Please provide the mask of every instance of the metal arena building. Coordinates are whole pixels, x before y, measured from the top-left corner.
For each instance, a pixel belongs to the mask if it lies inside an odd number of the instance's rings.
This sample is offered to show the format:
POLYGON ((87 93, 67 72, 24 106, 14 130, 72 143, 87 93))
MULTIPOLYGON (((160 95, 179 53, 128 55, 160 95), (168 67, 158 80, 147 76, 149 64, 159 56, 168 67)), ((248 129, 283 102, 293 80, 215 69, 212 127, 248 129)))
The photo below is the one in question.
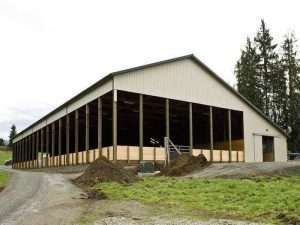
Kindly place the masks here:
POLYGON ((125 163, 137 163, 141 161, 165 162, 166 158, 164 143, 165 137, 169 138, 178 148, 187 150, 194 155, 202 153, 212 162, 244 162, 287 161, 287 138, 285 132, 267 118, 264 114, 226 83, 198 59, 193 54, 181 57, 172 59, 112 73, 71 99, 24 130, 14 138, 13 157, 13 168, 22 168, 56 167, 89 163, 102 155, 114 161, 121 161, 125 163))

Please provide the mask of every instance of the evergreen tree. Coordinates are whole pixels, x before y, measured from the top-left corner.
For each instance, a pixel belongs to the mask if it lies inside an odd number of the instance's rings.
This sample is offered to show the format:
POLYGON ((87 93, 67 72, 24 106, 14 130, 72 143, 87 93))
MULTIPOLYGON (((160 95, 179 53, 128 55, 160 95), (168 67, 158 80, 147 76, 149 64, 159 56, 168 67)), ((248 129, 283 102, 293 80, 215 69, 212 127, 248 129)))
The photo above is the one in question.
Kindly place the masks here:
POLYGON ((13 139, 16 135, 17 134, 16 127, 14 124, 11 126, 11 128, 9 136, 9 147, 12 147, 13 143, 13 139))
POLYGON ((273 96, 270 100, 270 104, 271 108, 270 107, 271 116, 272 120, 282 128, 286 130, 288 125, 287 126, 288 114, 288 104, 287 85, 287 81, 286 77, 284 73, 284 68, 278 56, 275 62, 272 66, 271 80, 271 92, 269 96, 273 96))
POLYGON ((265 114, 272 119, 277 115, 272 115, 273 111, 272 108, 273 102, 272 104, 273 98, 273 85, 277 76, 275 74, 279 69, 275 66, 278 61, 278 55, 275 50, 277 45, 272 43, 273 39, 274 38, 270 35, 270 31, 266 27, 264 20, 261 20, 261 25, 259 30, 254 40, 256 44, 260 60, 257 66, 257 70, 259 79, 259 83, 262 94, 262 99, 263 105, 262 109, 265 114))
POLYGON ((288 91, 287 89, 288 97, 287 105, 288 109, 287 116, 287 121, 289 133, 289 149, 293 150, 300 149, 300 89, 300 74, 299 76, 300 69, 299 60, 297 54, 296 43, 296 39, 293 34, 289 35, 286 35, 285 39, 282 46, 282 56, 281 61, 283 68, 285 76, 286 75, 288 83, 288 91))
POLYGON ((3 138, 0 138, 0 146, 4 146, 5 145, 4 140, 3 138))
POLYGON ((249 38, 247 38, 247 42, 245 48, 245 50, 242 50, 240 59, 237 63, 235 68, 235 72, 237 80, 237 88, 240 93, 260 109, 262 109, 262 106, 261 95, 259 87, 260 87, 259 82, 257 75, 257 66, 259 62, 259 58, 256 52, 256 48, 252 46, 252 44, 249 38))

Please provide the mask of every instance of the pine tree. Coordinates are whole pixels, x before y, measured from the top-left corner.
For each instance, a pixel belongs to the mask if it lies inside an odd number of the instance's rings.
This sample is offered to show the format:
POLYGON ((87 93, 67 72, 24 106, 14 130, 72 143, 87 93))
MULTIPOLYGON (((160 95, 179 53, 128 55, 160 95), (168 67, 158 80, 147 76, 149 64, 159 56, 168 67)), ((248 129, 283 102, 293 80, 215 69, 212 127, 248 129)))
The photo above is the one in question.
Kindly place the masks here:
POLYGON ((247 42, 245 48, 245 50, 242 50, 240 59, 237 63, 235 69, 235 73, 237 80, 237 86, 239 93, 240 93, 257 107, 261 110, 263 105, 262 105, 260 89, 258 88, 260 87, 259 82, 257 75, 257 65, 259 62, 259 58, 257 54, 256 53, 256 48, 252 46, 252 44, 249 38, 247 38, 247 42))
POLYGON ((17 134, 16 127, 14 124, 11 126, 11 128, 9 136, 9 147, 12 147, 13 143, 13 139, 16 135, 17 134))
POLYGON ((262 106, 263 111, 266 115, 272 119, 276 115, 272 115, 273 111, 272 109, 273 93, 273 85, 275 77, 277 77, 273 75, 278 71, 276 71, 278 68, 274 66, 277 63, 278 55, 275 50, 277 45, 272 43, 273 39, 274 38, 270 35, 270 31, 266 27, 264 20, 261 20, 261 25, 259 30, 254 40, 256 44, 260 61, 257 67, 258 71, 260 89, 261 89, 262 94, 263 108, 262 106))
POLYGON ((273 96, 270 100, 270 104, 271 108, 270 107, 271 116, 272 120, 282 128, 286 130, 287 129, 288 111, 288 105, 287 84, 287 80, 284 72, 284 68, 279 58, 277 57, 275 62, 272 66, 271 80, 271 91, 270 96, 273 96))
POLYGON ((2 138, 0 138, 0 146, 4 146, 5 144, 4 139, 2 138))
POLYGON ((293 150, 300 149, 300 107, 300 74, 299 76, 300 69, 299 60, 297 55, 296 42, 297 41, 293 34, 289 35, 286 35, 284 42, 282 46, 282 56, 281 61, 288 83, 288 99, 287 104, 288 110, 287 117, 287 121, 289 133, 289 149, 293 150))

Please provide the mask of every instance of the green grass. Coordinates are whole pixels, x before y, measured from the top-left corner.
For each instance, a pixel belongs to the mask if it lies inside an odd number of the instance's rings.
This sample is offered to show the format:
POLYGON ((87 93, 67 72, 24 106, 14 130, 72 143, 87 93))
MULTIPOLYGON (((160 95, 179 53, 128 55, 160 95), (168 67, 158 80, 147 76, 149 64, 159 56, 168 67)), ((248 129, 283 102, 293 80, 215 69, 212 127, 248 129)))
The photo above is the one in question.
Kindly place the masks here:
POLYGON ((8 182, 9 178, 9 173, 4 171, 0 171, 0 191, 5 187, 8 182))
POLYGON ((131 185, 123 185, 115 183, 102 183, 95 186, 96 189, 105 193, 110 199, 119 200, 135 200, 155 206, 162 206, 174 212, 178 209, 185 211, 186 215, 198 215, 204 212, 212 217, 227 218, 234 218, 262 222, 281 224, 286 224, 295 221, 300 222, 300 177, 261 177, 250 179, 185 179, 179 178, 157 177, 147 178, 131 185))
POLYGON ((0 147, 0 165, 3 165, 6 160, 11 159, 12 155, 11 151, 8 151, 6 148, 0 147))

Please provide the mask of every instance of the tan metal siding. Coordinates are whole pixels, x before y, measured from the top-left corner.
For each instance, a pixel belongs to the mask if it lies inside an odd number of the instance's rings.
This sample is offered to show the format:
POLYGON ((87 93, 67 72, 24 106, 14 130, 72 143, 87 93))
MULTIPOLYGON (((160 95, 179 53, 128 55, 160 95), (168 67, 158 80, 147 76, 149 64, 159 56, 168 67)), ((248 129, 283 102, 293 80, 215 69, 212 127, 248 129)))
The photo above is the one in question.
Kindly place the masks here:
MULTIPOLYGON (((173 99, 225 108, 243 111, 244 115, 245 153, 245 160, 249 162, 254 161, 254 147, 253 134, 258 133, 266 135, 272 135, 277 137, 277 148, 275 145, 275 152, 280 151, 277 155, 276 161, 280 161, 285 160, 287 151, 286 144, 286 137, 280 133, 277 129, 238 97, 229 91, 221 84, 192 60, 188 59, 169 63, 132 72, 125 73, 114 78, 114 86, 116 89, 173 99)), ((259 159, 255 161, 260 161, 259 159)))

